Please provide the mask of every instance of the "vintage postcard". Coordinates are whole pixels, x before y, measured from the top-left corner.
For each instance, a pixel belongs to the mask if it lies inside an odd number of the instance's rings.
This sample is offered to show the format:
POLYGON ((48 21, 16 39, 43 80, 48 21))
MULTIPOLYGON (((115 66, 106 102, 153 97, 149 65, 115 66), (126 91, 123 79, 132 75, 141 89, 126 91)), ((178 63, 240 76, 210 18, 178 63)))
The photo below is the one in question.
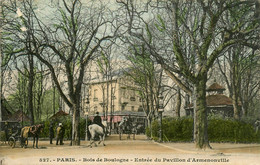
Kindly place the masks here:
POLYGON ((260 103, 259 61, 260 55, 260 0, 254 0, 123 0, 2 0, 0 5, 1 9, 0 37, 1 71, 0 152, 0 165, 99 164, 103 165, 112 164, 136 165, 155 164, 199 165, 203 164, 230 165, 260 165, 260 103))

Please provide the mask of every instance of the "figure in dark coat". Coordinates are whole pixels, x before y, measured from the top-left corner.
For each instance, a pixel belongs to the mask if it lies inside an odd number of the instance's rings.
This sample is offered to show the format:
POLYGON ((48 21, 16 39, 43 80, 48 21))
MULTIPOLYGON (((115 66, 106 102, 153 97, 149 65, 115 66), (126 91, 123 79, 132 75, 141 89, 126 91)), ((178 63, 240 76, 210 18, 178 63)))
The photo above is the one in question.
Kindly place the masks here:
POLYGON ((49 129, 50 143, 51 145, 52 143, 53 145, 52 140, 54 137, 54 132, 53 123, 51 123, 49 129))
POLYGON ((4 128, 5 136, 5 144, 8 140, 9 136, 8 128, 9 130, 8 123, 9 122, 5 122, 4 128))
POLYGON ((96 112, 96 114, 93 120, 93 124, 96 124, 100 126, 104 129, 104 125, 102 124, 102 120, 100 116, 99 117, 99 112, 96 112))

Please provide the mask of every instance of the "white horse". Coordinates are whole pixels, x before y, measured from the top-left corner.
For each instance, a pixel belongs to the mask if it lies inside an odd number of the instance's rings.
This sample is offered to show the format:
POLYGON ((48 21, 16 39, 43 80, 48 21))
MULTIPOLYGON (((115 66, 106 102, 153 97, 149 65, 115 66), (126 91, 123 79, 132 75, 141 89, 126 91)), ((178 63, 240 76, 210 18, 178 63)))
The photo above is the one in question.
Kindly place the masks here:
MULTIPOLYGON (((98 136, 99 137, 99 141, 98 143, 99 145, 102 141, 103 142, 103 146, 105 146, 104 139, 105 141, 105 133, 102 127, 96 124, 90 124, 92 125, 88 126, 88 128, 90 132, 91 136, 90 145, 89 144, 90 148, 92 148, 92 144, 94 143, 96 148, 97 146, 97 144, 95 142, 95 136, 98 136)), ((107 125, 106 121, 102 121, 102 125, 103 124, 105 128, 104 128, 105 130, 107 125)))

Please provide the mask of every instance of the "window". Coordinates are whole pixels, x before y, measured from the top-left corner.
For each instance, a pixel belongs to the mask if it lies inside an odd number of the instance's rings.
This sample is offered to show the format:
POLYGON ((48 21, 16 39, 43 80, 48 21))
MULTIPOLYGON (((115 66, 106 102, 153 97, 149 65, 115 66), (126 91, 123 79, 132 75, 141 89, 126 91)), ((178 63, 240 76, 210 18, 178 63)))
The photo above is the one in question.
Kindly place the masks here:
POLYGON ((94 101, 98 101, 97 94, 98 90, 96 89, 94 89, 94 101))
POLYGON ((134 111, 134 106, 132 106, 131 109, 131 111, 134 111))
POLYGON ((121 88, 122 97, 125 98, 126 98, 126 88, 124 87, 121 88))
POLYGON ((112 87, 112 96, 111 94, 112 98, 112 99, 116 99, 115 94, 115 87, 112 87))

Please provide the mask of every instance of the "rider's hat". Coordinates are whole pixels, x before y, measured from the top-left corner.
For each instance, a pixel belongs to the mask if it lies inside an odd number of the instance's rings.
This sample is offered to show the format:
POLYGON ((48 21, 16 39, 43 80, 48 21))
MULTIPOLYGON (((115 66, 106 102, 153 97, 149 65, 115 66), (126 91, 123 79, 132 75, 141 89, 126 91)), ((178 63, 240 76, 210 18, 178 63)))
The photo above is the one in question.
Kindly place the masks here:
POLYGON ((59 123, 59 126, 62 126, 62 123, 59 123))

